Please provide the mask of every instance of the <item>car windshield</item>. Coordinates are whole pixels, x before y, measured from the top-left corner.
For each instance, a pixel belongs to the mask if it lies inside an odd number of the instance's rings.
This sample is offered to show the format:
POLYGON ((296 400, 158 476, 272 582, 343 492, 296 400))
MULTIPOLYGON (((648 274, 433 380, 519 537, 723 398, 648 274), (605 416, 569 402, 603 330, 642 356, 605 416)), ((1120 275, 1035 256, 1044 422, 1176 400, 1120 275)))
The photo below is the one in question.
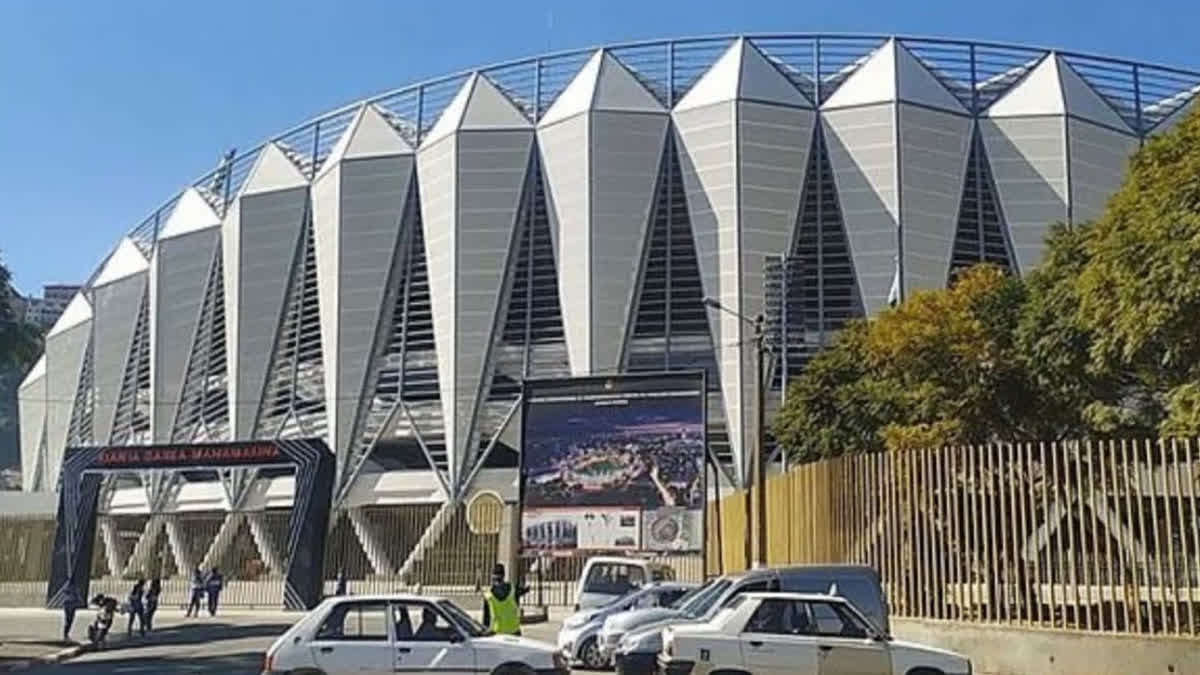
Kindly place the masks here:
POLYGON ((668 605, 669 608, 674 609, 681 609, 691 602, 695 597, 708 588, 708 585, 697 587, 689 590, 668 605))
POLYGON ((459 627, 462 631, 471 637, 482 637, 493 634, 492 632, 477 622, 464 611, 452 602, 448 601, 440 601, 438 605, 455 625, 459 627))
POLYGON ((687 605, 681 608, 684 614, 694 618, 704 616, 716 602, 732 584, 732 580, 728 578, 720 578, 714 582, 701 593, 697 594, 687 605))
POLYGON ((639 589, 631 592, 604 603, 592 612, 614 608, 620 605, 627 605, 631 606, 645 596, 653 591, 650 589, 639 589))
POLYGON ((643 585, 645 581, 645 572, 640 565, 614 562, 601 562, 593 564, 588 573, 583 589, 584 593, 593 593, 622 596, 643 585))

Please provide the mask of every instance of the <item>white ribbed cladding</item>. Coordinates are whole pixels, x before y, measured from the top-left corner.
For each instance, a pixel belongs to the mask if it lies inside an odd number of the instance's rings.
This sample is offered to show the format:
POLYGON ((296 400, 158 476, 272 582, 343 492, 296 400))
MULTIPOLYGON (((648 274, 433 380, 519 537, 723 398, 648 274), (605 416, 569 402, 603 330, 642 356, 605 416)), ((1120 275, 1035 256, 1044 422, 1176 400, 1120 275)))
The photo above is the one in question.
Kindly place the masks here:
POLYGON ((1058 54, 1051 52, 1020 81, 990 106, 980 123, 1003 214, 1020 272, 1027 273, 1040 263, 1045 248, 1044 240, 1050 224, 1055 222, 1080 223, 1098 216, 1106 199, 1118 185, 1128 154, 1137 148, 1138 141, 1120 115, 1058 54))
POLYGON ((499 311, 505 290, 506 268, 520 200, 525 183, 533 140, 533 126, 520 111, 489 79, 476 74, 470 76, 418 150, 417 168, 436 346, 446 446, 452 483, 463 480, 478 449, 476 421, 494 333, 503 319, 499 311))
POLYGON ((550 208, 551 230, 556 239, 556 262, 562 273, 560 291, 572 372, 576 375, 618 371, 638 272, 629 263, 641 258, 668 118, 666 110, 623 64, 605 50, 598 50, 566 87, 538 124, 538 139, 550 208))
MULTIPOLYGON (((680 150, 680 159, 704 293, 740 315, 751 318, 763 311, 763 267, 765 256, 784 254, 791 248, 816 115, 804 95, 751 44, 738 39, 679 103, 673 114, 680 150)), ((746 449, 752 445, 755 378, 750 332, 745 322, 729 312, 709 311, 731 447, 740 480, 746 481, 746 449)))
POLYGON ((26 491, 41 490, 39 470, 43 462, 42 453, 43 441, 46 431, 46 408, 47 404, 46 391, 46 357, 44 353, 28 373, 18 388, 19 418, 20 429, 22 485, 26 491))
POLYGON ((252 438, 255 432, 256 418, 278 330, 308 205, 307 179, 278 145, 271 143, 263 148, 239 194, 226 213, 222 226, 225 319, 231 437, 241 439, 252 438))
POLYGON ((197 331, 213 258, 220 243, 220 219, 207 201, 193 188, 188 188, 160 233, 151 262, 150 282, 151 364, 151 432, 154 442, 169 442, 172 436, 172 428, 183 393, 184 378, 190 358, 196 347, 197 331))
POLYGON ((825 135, 862 298, 869 314, 915 289, 943 287, 949 271, 970 141, 970 120, 966 108, 919 59, 894 38, 885 43, 854 71, 822 105, 825 135))
POLYGON ((339 470, 344 472, 355 436, 356 416, 371 406, 365 387, 372 359, 390 326, 380 326, 395 264, 402 217, 406 213, 414 162, 413 149, 374 107, 365 106, 360 109, 323 165, 313 184, 313 225, 320 300, 319 304, 324 372, 328 443, 339 457, 339 470))
POLYGON ((45 342, 47 408, 46 413, 47 434, 45 440, 44 473, 41 485, 47 488, 56 484, 78 394, 85 354, 91 337, 92 321, 92 308, 82 291, 76 295, 47 335, 45 342))
POLYGON ((149 264, 132 241, 125 237, 104 265, 91 290, 93 312, 94 416, 94 441, 107 444, 111 437, 120 392, 130 353, 130 346, 143 296, 146 292, 149 264))

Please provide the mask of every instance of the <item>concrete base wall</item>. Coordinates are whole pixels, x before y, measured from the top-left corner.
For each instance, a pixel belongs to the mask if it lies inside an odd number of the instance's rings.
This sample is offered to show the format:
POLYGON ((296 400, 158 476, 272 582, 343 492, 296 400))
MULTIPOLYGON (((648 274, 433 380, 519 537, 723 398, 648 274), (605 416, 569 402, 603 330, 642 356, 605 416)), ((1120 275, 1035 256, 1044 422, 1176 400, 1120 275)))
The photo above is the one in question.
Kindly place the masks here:
POLYGON ((982 625, 892 617, 892 631, 897 638, 952 650, 968 656, 977 675, 1178 675, 1200 672, 1200 638, 1153 637, 1124 635, 1100 635, 1062 630, 1032 629, 995 625, 982 625))

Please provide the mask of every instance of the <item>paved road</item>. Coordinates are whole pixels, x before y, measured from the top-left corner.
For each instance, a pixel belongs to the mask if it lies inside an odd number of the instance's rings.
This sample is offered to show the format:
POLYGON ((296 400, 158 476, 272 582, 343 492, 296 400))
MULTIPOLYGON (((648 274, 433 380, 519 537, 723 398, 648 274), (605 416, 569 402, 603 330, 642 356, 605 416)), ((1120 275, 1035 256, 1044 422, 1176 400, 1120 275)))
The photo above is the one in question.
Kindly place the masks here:
MULTIPOLYGON (((125 674, 162 675, 218 674, 225 675, 260 675, 264 650, 301 615, 296 613, 274 612, 232 612, 218 617, 186 620, 177 611, 156 618, 156 630, 148 637, 129 640, 119 635, 106 651, 87 654, 63 664, 39 666, 23 672, 35 675, 119 675, 125 674)), ((0 610, 0 630, 8 637, 16 633, 28 636, 52 635, 61 630, 61 615, 41 610, 0 610)), ((553 643, 558 624, 527 626, 526 635, 553 643)), ((78 614, 73 636, 81 637, 92 617, 92 612, 78 614)))

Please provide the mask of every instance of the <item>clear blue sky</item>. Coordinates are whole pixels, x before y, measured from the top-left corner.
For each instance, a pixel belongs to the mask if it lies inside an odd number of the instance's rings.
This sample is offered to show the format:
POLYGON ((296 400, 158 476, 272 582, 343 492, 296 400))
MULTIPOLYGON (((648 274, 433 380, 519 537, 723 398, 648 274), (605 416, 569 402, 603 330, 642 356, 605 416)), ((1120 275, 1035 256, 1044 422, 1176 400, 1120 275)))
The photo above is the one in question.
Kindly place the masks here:
POLYGON ((1061 0, 819 0, 815 2, 600 0, 457 2, 255 1, 2 0, 0 10, 0 250, 22 292, 36 291, 45 282, 83 280, 121 235, 193 178, 212 168, 222 152, 232 146, 245 148, 322 112, 370 94, 448 72, 546 51, 642 38, 759 31, 841 31, 914 34, 1020 42, 1200 68, 1196 28, 1200 21, 1200 4, 1192 0, 1093 1, 1061 0))

